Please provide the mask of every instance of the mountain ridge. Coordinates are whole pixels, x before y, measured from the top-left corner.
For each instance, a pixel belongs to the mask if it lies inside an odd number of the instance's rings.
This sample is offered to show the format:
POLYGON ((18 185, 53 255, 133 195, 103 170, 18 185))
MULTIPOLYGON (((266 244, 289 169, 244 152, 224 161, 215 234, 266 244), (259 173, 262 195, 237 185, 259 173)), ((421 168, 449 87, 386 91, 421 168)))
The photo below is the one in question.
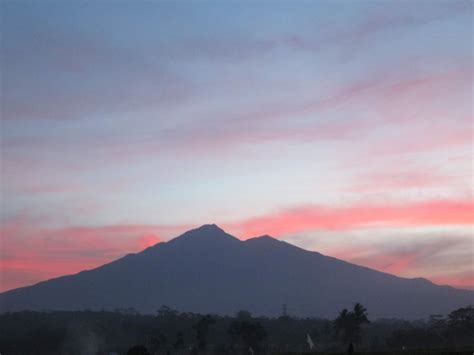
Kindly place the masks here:
POLYGON ((131 307, 145 313, 155 312, 163 303, 178 310, 205 313, 232 314, 240 309, 246 309, 255 314, 274 316, 278 314, 282 304, 287 304, 296 316, 333 316, 338 310, 360 301, 377 315, 391 317, 416 317, 448 311, 474 302, 474 292, 436 285, 429 280, 417 278, 412 279, 402 278, 301 248, 266 235, 241 241, 214 224, 207 224, 184 233, 169 241, 158 243, 138 253, 130 254, 94 269, 41 282, 33 285, 0 293, 0 311, 52 309, 70 310, 91 309, 109 309, 131 307))

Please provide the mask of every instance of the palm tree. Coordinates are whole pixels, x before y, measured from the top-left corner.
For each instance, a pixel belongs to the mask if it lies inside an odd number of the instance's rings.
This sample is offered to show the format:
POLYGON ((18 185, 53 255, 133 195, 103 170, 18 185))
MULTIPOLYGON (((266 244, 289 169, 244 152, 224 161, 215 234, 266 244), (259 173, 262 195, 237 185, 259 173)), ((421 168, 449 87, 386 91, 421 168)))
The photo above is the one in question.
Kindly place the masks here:
POLYGON ((353 337, 355 321, 354 323, 354 316, 353 312, 349 312, 347 309, 343 309, 338 316, 334 321, 334 325, 338 334, 342 333, 342 337, 344 342, 351 341, 353 337))
POLYGON ((368 315, 367 310, 363 305, 359 303, 355 303, 353 311, 355 318, 356 323, 360 325, 360 324, 364 323, 368 323, 368 315))
POLYGON ((338 316, 334 321, 334 325, 338 333, 342 333, 342 337, 344 342, 359 342, 361 334, 361 325, 369 322, 368 317, 367 309, 360 303, 356 303, 354 306, 353 311, 348 311, 347 309, 343 309, 338 316))
POLYGON ((354 324, 355 322, 353 336, 354 342, 358 343, 360 341, 361 333, 361 325, 365 323, 369 323, 367 310, 362 304, 358 303, 357 302, 354 306, 353 312, 354 324))

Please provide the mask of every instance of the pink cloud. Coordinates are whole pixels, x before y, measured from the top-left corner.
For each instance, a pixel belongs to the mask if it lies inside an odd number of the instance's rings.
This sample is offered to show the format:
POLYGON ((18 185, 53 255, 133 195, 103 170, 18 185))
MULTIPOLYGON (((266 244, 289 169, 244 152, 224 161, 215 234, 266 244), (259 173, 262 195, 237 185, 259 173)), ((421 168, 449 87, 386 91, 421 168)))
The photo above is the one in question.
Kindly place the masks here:
POLYGON ((78 227, 50 228, 44 227, 44 221, 27 217, 20 217, 9 220, 1 229, 1 237, 0 268, 2 276, 0 280, 0 291, 40 281, 44 279, 78 272, 85 269, 90 269, 112 261, 126 254, 140 251, 154 245, 162 240, 161 234, 172 235, 187 228, 182 226, 134 225, 134 224, 93 227, 78 227), (25 279, 31 282, 21 284, 25 279))
MULTIPOLYGON (((8 220, 1 228, 1 268, 3 275, 1 290, 18 286, 12 274, 17 274, 23 280, 27 274, 29 280, 35 279, 34 274, 38 273, 35 281, 41 280, 44 275, 51 277, 76 272, 101 265, 128 253, 139 251, 160 241, 164 234, 167 238, 192 227, 185 226, 140 225, 130 224, 93 227, 45 227, 46 220, 24 216, 8 220)), ((245 220, 224 224, 226 229, 245 238, 265 234, 280 236, 314 230, 347 230, 374 225, 396 227, 454 225, 472 225, 474 221, 474 204, 471 199, 458 201, 436 200, 398 204, 357 204, 349 206, 329 206, 313 205, 283 210, 277 213, 258 216, 245 220)), ((408 270, 415 268, 420 256, 419 251, 411 252, 370 253, 365 247, 365 250, 334 250, 330 254, 347 260, 392 273, 403 274, 408 270)))
MULTIPOLYGON (((435 283, 442 285, 451 285, 455 287, 466 288, 474 288, 474 273, 461 271, 453 273, 453 268, 447 267, 441 271, 434 271, 429 268, 434 266, 432 262, 426 262, 432 257, 442 250, 435 251, 428 246, 419 246, 407 252, 387 251, 380 249, 364 250, 358 255, 357 251, 352 250, 348 250, 331 253, 330 255, 347 261, 374 269, 403 277, 423 277, 428 279, 435 283)), ((462 265, 463 269, 471 267, 469 265, 462 265)), ((456 258, 456 256, 451 257, 456 258)))
POLYGON ((355 150, 362 150, 360 156, 380 157, 389 154, 401 154, 467 145, 472 141, 473 132, 470 117, 463 117, 459 124, 446 126, 446 116, 433 110, 417 115, 405 114, 406 107, 432 107, 431 103, 443 101, 437 95, 449 93, 453 87, 461 87, 469 82, 472 72, 470 68, 400 78, 395 70, 388 73, 377 73, 362 80, 351 82, 300 102, 275 102, 241 111, 228 110, 215 114, 208 114, 184 126, 171 127, 155 135, 131 134, 124 146, 122 138, 115 136, 93 137, 70 142, 67 137, 35 140, 31 138, 6 138, 4 142, 4 165, 7 176, 27 176, 31 169, 48 173, 50 169, 70 171, 81 171, 93 165, 102 168, 119 164, 141 163, 152 155, 168 153, 172 149, 186 155, 207 154, 228 156, 230 150, 245 145, 276 141, 304 141, 353 140, 357 145, 355 150), (375 117, 351 117, 341 120, 331 120, 309 119, 299 124, 288 125, 289 120, 298 117, 306 117, 311 114, 320 114, 340 107, 350 102, 358 102, 362 100, 368 101, 378 113, 375 117), (86 152, 95 152, 86 159, 69 159, 58 164, 55 160, 45 161, 44 155, 38 159, 31 158, 31 149, 59 151, 66 144, 79 157, 86 152), (375 137, 370 136, 375 130, 403 122, 411 124, 395 136, 379 134, 375 137), (425 134, 429 122, 430 135, 425 134))
POLYGON ((469 272, 464 272, 445 275, 439 275, 431 278, 432 281, 438 284, 443 285, 450 285, 456 287, 470 289, 474 289, 474 270, 469 272))
POLYGON ((278 236, 288 234, 320 229, 329 230, 347 229, 374 224, 378 225, 397 226, 459 225, 474 225, 474 202, 470 200, 457 201, 441 200, 433 200, 400 204, 359 204, 346 207, 333 207, 313 205, 283 210, 279 212, 251 218, 228 226, 231 230, 238 230, 239 234, 245 237, 267 234, 278 236))
POLYGON ((472 138, 472 125, 469 117, 461 117, 462 122, 458 125, 446 127, 444 113, 431 111, 415 115, 405 114, 406 107, 418 107, 425 101, 427 108, 432 106, 428 103, 439 102, 439 94, 446 98, 446 90, 450 91, 454 88, 460 88, 469 83, 472 72, 471 67, 461 69, 399 78, 396 71, 392 73, 377 73, 364 79, 346 84, 300 102, 275 102, 262 107, 255 107, 243 112, 223 112, 197 121, 198 126, 189 125, 184 129, 169 130, 157 146, 155 141, 141 141, 133 155, 165 148, 179 149, 177 142, 186 142, 186 147, 193 146, 193 151, 220 152, 236 146, 271 141, 298 141, 361 140, 372 143, 367 153, 385 154, 422 151, 469 144, 472 138), (342 120, 320 120, 310 119, 288 126, 288 121, 294 119, 338 109, 347 103, 366 101, 379 111, 375 117, 357 116, 342 120), (409 130, 394 138, 381 134, 383 141, 373 140, 367 136, 384 126, 397 125, 404 122, 410 122, 409 130), (426 122, 430 122, 430 135, 424 135, 426 122), (409 99, 409 105, 405 102, 409 99), (216 150, 216 144, 220 149, 216 150))
POLYGON ((386 168, 382 171, 373 171, 361 174, 355 177, 355 181, 348 190, 356 192, 377 191, 386 191, 403 190, 411 188, 429 187, 436 186, 447 186, 452 182, 452 178, 442 174, 436 170, 409 169, 405 170, 398 170, 386 168))
POLYGON ((448 229, 444 227, 436 231, 430 228, 424 232, 411 230, 411 228, 405 228, 402 233, 395 228, 390 234, 383 234, 383 229, 378 229, 371 231, 364 229, 357 231, 353 230, 332 234, 332 238, 337 238, 338 242, 334 241, 328 244, 320 240, 320 236, 315 233, 313 242, 316 243, 316 249, 324 254, 374 269, 403 277, 423 277, 439 284, 447 284, 457 287, 474 288, 472 265, 472 255, 469 251, 471 247, 471 235, 455 229, 448 229))
MULTIPOLYGON (((362 80, 351 82, 316 95, 311 99, 289 102, 274 102, 266 105, 235 112, 228 111, 209 115, 193 124, 166 131, 166 136, 158 142, 154 140, 143 140, 133 148, 132 156, 160 149, 180 149, 186 143, 186 151, 219 154, 237 146, 275 141, 297 141, 362 140, 371 144, 366 153, 373 154, 376 149, 376 155, 420 151, 468 144, 472 136, 472 130, 467 126, 470 121, 464 116, 462 124, 447 128, 439 123, 439 113, 431 112, 427 115, 403 115, 403 110, 408 105, 402 105, 402 115, 399 106, 393 102, 406 100, 406 96, 423 97, 423 102, 436 101, 437 95, 447 88, 460 87, 469 82, 471 69, 463 68, 458 70, 417 75, 410 77, 399 77, 398 71, 377 73, 362 80), (337 109, 349 103, 353 103, 365 101, 379 110, 374 117, 356 116, 341 120, 305 119, 288 127, 288 121, 337 109), (411 122, 411 127, 400 137, 392 138, 381 134, 383 141, 373 140, 369 135, 384 126, 396 125, 405 122, 411 122), (421 124, 424 130, 426 122, 432 122, 430 135, 422 135, 417 124, 421 124)), ((420 106, 420 100, 411 104, 414 107, 420 106)))
POLYGON ((384 142, 374 142, 367 150, 366 154, 376 154, 384 156, 388 155, 397 154, 417 153, 462 146, 466 146, 471 143, 474 132, 473 127, 460 125, 452 129, 440 128, 433 126, 429 135, 422 135, 421 128, 418 130, 414 130, 403 136, 386 138, 384 142))
MULTIPOLYGON (((1 237, 0 268, 2 275, 0 289, 4 290, 49 278, 96 267, 116 259, 130 252, 137 252, 162 240, 174 236, 192 227, 191 225, 172 226, 128 224, 93 227, 45 227, 46 220, 22 216, 8 220, 1 228, 1 237)), ((373 225, 397 227, 451 225, 472 225, 474 221, 474 204, 471 200, 459 201, 433 200, 428 201, 399 204, 359 204, 341 207, 312 205, 289 209, 273 214, 269 214, 231 223, 223 224, 224 228, 235 234, 245 238, 265 234, 280 236, 314 230, 349 230, 373 225)), ((375 268, 379 270, 402 275, 418 267, 420 256, 419 251, 393 251, 385 252, 378 250, 372 252, 367 248, 359 250, 353 249, 333 250, 330 255, 375 268)))

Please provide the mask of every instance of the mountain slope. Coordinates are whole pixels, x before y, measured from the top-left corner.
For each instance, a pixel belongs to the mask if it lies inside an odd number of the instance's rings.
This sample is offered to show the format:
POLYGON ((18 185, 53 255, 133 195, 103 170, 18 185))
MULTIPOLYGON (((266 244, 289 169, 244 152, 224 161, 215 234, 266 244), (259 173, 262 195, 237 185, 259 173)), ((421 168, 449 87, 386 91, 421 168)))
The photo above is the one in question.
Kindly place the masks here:
POLYGON ((372 316, 413 318, 438 313, 445 313, 459 307, 474 303, 474 292, 435 285, 425 279, 405 279, 352 264, 314 252, 307 251, 267 236, 241 241, 226 233, 215 225, 205 225, 165 243, 160 243, 137 254, 131 254, 96 269, 54 279, 0 294, 0 311, 53 309, 64 310, 135 308, 141 312, 154 313, 163 303, 178 310, 206 313, 233 314, 236 310, 245 309, 257 314, 279 315, 282 304, 288 305, 290 314, 298 316, 319 316, 332 317, 339 310, 357 301, 365 305, 372 316))

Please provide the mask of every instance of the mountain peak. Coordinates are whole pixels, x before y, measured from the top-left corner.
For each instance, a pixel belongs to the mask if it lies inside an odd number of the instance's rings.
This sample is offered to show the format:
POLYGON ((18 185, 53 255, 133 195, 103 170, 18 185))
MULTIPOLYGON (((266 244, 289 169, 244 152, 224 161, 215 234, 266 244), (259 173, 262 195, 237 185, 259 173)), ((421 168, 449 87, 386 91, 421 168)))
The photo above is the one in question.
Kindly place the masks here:
POLYGON ((267 234, 264 234, 266 235, 262 235, 255 238, 259 238, 264 239, 270 239, 275 240, 277 239, 267 234))
POLYGON ((255 314, 271 316, 277 316, 282 303, 291 304, 295 317, 317 316, 333 318, 341 308, 361 299, 375 317, 424 317, 434 313, 444 313, 473 303, 474 292, 438 286, 427 281, 405 279, 304 250, 283 241, 266 236, 249 239, 243 242, 227 233, 214 224, 207 224, 189 231, 174 239, 147 249, 143 252, 119 259, 95 269, 43 282, 34 286, 8 291, 0 294, 0 312, 49 309, 55 310, 112 309, 119 307, 133 307, 142 312, 153 313, 160 304, 168 304, 174 308, 193 312, 217 314, 232 314, 238 309, 246 309, 255 314))
POLYGON ((217 243, 221 241, 240 241, 240 240, 231 235, 227 233, 216 224, 205 224, 197 228, 193 229, 186 232, 171 241, 183 241, 192 242, 190 241, 209 243, 217 243))
POLYGON ((261 235, 263 236, 254 237, 247 239, 246 242, 253 242, 251 243, 258 242, 280 242, 279 240, 269 235, 261 235))
POLYGON ((214 224, 205 224, 199 227, 192 230, 190 231, 199 231, 197 230, 208 231, 217 232, 217 231, 226 233, 225 232, 225 231, 216 224, 212 223, 214 224))

